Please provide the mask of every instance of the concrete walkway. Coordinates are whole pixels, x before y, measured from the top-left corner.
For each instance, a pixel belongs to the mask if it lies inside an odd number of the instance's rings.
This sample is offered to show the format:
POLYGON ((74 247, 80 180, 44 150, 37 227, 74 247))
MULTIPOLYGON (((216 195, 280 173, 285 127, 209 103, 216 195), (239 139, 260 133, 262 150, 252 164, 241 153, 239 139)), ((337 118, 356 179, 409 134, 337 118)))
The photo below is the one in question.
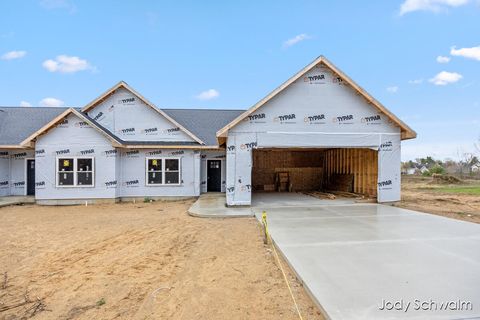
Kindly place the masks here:
MULTIPOLYGON (((288 207, 270 207, 267 211, 270 232, 274 241, 313 297, 322 308, 327 318, 336 319, 478 319, 480 313, 480 225, 378 204, 365 204, 317 206, 308 202, 308 206, 288 207), (395 307, 390 310, 381 310, 386 301, 388 308, 395 307)), ((253 208, 258 218, 264 208, 253 208)))
POLYGON ((269 209, 275 207, 288 207, 311 206, 337 205, 354 204, 356 200, 350 199, 340 199, 330 200, 320 199, 300 193, 294 193, 284 192, 280 193, 274 192, 256 193, 252 194, 252 203, 251 207, 226 207, 226 202, 225 193, 208 192, 200 195, 199 199, 189 208, 189 214, 193 216, 204 217, 214 217, 218 218, 233 217, 247 217, 255 216, 251 208, 269 209))
POLYGON ((238 208, 234 207, 230 208, 226 206, 225 193, 206 193, 201 195, 195 203, 189 208, 188 213, 193 216, 208 218, 222 218, 245 217, 253 217, 254 215, 250 207, 244 207, 238 208))
POLYGON ((254 215, 252 208, 259 208, 268 209, 274 207, 286 207, 334 205, 351 204, 355 202, 353 199, 321 200, 317 198, 300 193, 290 193, 286 192, 282 193, 256 193, 252 195, 252 203, 251 207, 226 207, 226 202, 225 193, 220 193, 208 192, 200 195, 198 199, 189 209, 189 214, 193 216, 202 217, 224 218, 233 217, 253 217, 254 215))
POLYGON ((4 207, 7 206, 20 204, 27 203, 35 203, 35 198, 32 196, 10 196, 6 197, 0 197, 0 207, 4 207))
POLYGON ((336 205, 354 204, 356 202, 355 199, 347 198, 338 198, 334 200, 326 199, 321 199, 301 193, 291 192, 260 192, 252 194, 252 207, 263 208, 286 207, 302 207, 313 206, 336 205))

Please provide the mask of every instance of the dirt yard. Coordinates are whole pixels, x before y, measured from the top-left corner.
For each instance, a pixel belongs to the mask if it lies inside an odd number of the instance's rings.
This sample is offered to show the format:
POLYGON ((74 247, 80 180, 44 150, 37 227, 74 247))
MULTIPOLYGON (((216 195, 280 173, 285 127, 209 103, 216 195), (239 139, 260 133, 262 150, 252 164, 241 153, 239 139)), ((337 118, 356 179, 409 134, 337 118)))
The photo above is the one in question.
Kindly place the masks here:
POLYGON ((402 177, 402 201, 395 205, 405 208, 444 216, 457 219, 478 223, 480 223, 480 181, 465 181, 459 184, 441 184, 432 182, 433 179, 428 177, 402 177))
MULTIPOLYGON (((190 217, 185 213, 192 201, 134 203, 89 206, 49 207, 30 205, 0 208, 0 319, 27 319, 34 313, 33 319, 298 319, 289 293, 269 246, 265 246, 258 223, 253 218, 216 220, 190 217), (9 310, 4 310, 17 304, 24 304, 9 310)), ((289 277, 305 319, 322 319, 321 315, 301 286, 290 272, 289 277)))

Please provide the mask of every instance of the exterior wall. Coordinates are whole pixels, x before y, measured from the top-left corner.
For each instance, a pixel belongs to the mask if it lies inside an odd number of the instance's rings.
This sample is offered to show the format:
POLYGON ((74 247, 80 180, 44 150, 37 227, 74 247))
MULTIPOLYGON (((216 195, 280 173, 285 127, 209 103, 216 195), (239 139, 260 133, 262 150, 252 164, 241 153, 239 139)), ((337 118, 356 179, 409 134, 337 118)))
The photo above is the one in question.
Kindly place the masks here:
POLYGON ((113 148, 108 140, 103 135, 74 115, 69 115, 63 123, 39 138, 36 144, 36 199, 41 200, 78 199, 95 199, 129 197, 182 196, 198 196, 200 192, 200 152, 191 150, 154 149, 134 150, 113 148), (81 156, 94 157, 95 174, 93 187, 56 187, 56 163, 58 157, 70 157, 81 156), (146 186, 146 157, 154 157, 152 156, 180 158, 182 184, 178 185, 146 186))
POLYGON ((146 149, 144 150, 121 150, 120 167, 120 181, 118 193, 120 197, 133 197, 178 196, 198 196, 200 193, 200 152, 191 150, 153 149, 146 149), (158 185, 154 186, 146 184, 146 157, 156 157, 157 156, 163 158, 180 158, 180 175, 181 185, 158 185))
POLYGON ((116 198, 116 176, 117 150, 111 146, 110 141, 103 135, 76 116, 71 114, 60 124, 51 130, 46 134, 39 137, 36 143, 35 157, 36 163, 36 199, 41 200, 66 199, 85 199, 116 198), (57 158, 62 157, 77 157, 75 156, 94 157, 94 187, 56 187, 57 175, 56 168, 57 158))
POLYGON ((229 136, 228 135, 227 142, 227 205, 250 205, 252 188, 251 183, 252 159, 252 149, 257 145, 256 135, 252 133, 246 133, 229 136))
POLYGON ((0 196, 21 196, 26 194, 26 158, 34 158, 34 150, 26 150, 20 149, 18 150, 0 150, 0 196))
POLYGON ((121 178, 122 168, 121 149, 116 148, 115 151, 116 149, 115 156, 116 154, 115 161, 115 178, 114 182, 110 183, 111 187, 115 189, 115 197, 118 198, 121 196, 121 187, 119 187, 121 183, 120 178, 121 178))
POLYGON ((128 90, 121 88, 111 95, 107 99, 88 111, 88 115, 123 140, 128 141, 193 141, 193 139, 176 126, 146 104, 128 90))
POLYGON ((10 194, 13 196, 21 196, 26 194, 26 158, 34 158, 34 150, 17 150, 19 151, 12 152, 10 158, 10 194))
POLYGON ((378 149, 378 171, 379 177, 378 176, 377 202, 383 202, 397 201, 401 200, 400 193, 401 195, 401 141, 400 136, 388 136, 382 135, 381 139, 381 143, 378 149))
POLYGON ((325 67, 315 67, 229 131, 227 139, 227 205, 251 205, 251 184, 252 148, 261 148, 320 147, 361 147, 379 150, 379 165, 378 198, 379 202, 400 200, 400 128, 392 123, 386 115, 381 114, 352 88, 335 76, 325 67))
POLYGON ((0 196, 6 196, 10 195, 10 151, 8 150, 0 150, 0 196))
POLYGON ((207 193, 207 160, 221 160, 221 182, 222 180, 221 188, 221 192, 226 192, 226 153, 224 150, 220 151, 215 151, 201 151, 201 177, 200 181, 201 181, 200 187, 201 189, 201 193, 207 193))

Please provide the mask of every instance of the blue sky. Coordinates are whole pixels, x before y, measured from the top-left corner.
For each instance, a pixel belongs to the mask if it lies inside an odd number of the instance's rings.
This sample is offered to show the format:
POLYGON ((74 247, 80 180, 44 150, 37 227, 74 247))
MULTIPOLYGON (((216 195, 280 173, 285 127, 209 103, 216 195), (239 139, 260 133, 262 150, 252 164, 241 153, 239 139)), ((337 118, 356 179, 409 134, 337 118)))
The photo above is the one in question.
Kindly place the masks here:
POLYGON ((403 142, 403 160, 429 155, 441 158, 457 158, 467 152, 475 152, 474 144, 480 136, 480 0, 322 1, 116 1, 24 0, 26 1, 0 1, 0 106, 39 105, 83 106, 120 80, 124 80, 159 107, 208 108, 248 108, 319 55, 324 55, 419 133, 417 139, 403 142))

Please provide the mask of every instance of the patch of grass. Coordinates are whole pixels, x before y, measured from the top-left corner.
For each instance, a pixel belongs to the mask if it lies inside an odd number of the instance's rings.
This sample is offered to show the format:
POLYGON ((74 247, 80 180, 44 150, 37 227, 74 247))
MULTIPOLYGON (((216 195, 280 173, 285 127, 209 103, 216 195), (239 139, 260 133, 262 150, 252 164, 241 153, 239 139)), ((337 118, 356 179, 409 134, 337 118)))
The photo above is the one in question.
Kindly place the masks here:
POLYGON ((457 194, 480 195, 480 186, 449 186, 445 187, 435 188, 433 190, 437 192, 440 192, 457 194))
POLYGON ((97 307, 98 306, 101 306, 105 304, 106 302, 104 298, 102 298, 96 302, 97 307))

